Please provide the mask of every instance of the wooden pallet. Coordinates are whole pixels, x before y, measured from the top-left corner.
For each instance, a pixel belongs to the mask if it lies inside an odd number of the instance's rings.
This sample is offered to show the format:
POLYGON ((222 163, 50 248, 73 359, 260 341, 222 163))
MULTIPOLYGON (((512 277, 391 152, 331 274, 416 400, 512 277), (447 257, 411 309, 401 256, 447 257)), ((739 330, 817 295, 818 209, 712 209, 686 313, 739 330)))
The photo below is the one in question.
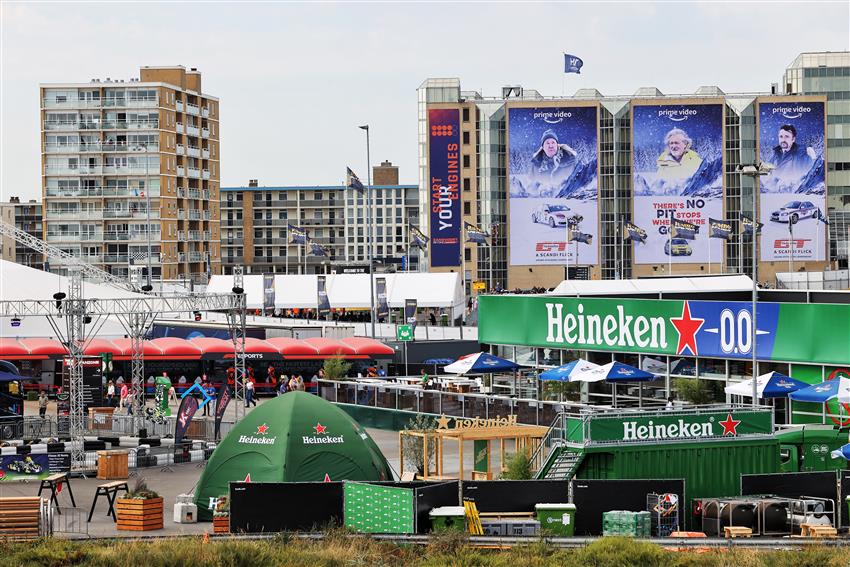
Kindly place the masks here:
POLYGON ((838 537, 836 528, 830 525, 801 524, 801 537, 818 538, 836 538, 838 537))
POLYGON ((214 533, 218 534, 221 533, 230 533, 230 516, 214 516, 213 521, 214 533))
POLYGON ((144 500, 120 498, 116 500, 115 507, 117 518, 117 529, 127 531, 144 531, 162 529, 164 525, 163 514, 163 498, 157 498, 144 500))
POLYGON ((36 539, 42 535, 40 531, 42 499, 38 497, 11 497, 7 498, 0 498, 0 539, 21 541, 26 540, 36 539))
POLYGON ((748 527, 734 526, 725 526, 724 529, 725 538, 730 539, 732 538, 745 537, 747 538, 752 537, 752 529, 748 527))

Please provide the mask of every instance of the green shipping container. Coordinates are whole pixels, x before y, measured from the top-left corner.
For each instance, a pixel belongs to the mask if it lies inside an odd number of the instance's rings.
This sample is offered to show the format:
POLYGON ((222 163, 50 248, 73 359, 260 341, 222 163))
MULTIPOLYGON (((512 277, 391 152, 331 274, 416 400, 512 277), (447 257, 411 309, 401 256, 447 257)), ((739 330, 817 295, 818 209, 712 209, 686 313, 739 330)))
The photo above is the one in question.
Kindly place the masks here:
POLYGON ((431 521, 432 532, 435 532, 448 530, 462 532, 466 532, 465 513, 465 509, 461 506, 446 506, 432 509, 429 513, 429 517, 431 521))
POLYGON ((536 517, 540 524, 541 531, 546 531, 550 532, 556 536, 565 537, 570 537, 574 536, 576 508, 574 504, 565 504, 557 503, 553 504, 541 503, 535 504, 536 517))
MULTIPOLYGON (((735 496, 740 494, 740 475, 779 472, 779 440, 772 438, 761 440, 739 440, 732 442, 715 441, 696 443, 669 443, 649 445, 621 445, 614 447, 586 447, 584 460, 578 471, 576 479, 685 479, 685 502, 689 503, 696 498, 735 496)), ((691 513, 686 513, 686 521, 691 522, 691 513)))

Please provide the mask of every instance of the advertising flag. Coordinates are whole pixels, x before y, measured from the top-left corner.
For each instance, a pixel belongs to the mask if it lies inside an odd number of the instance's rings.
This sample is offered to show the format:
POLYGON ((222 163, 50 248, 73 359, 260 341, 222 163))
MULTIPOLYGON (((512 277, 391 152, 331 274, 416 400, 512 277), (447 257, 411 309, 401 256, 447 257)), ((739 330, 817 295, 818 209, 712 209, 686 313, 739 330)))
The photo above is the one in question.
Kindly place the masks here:
POLYGON ((677 219, 673 219, 673 227, 671 236, 674 238, 681 238, 689 240, 695 240, 699 227, 691 223, 677 219))
POLYGON ((346 185, 349 189, 353 189, 357 190, 361 194, 364 192, 365 188, 358 176, 354 173, 352 169, 347 167, 347 178, 346 185))
MULTIPOLYGON (((574 262, 580 250, 567 239, 568 218, 579 216, 583 221, 576 229, 595 237, 598 232, 599 219, 598 204, 598 114, 596 105, 561 107, 537 107, 513 106, 508 109, 509 151, 509 262, 511 266, 534 265, 562 265, 574 262)), ((580 251, 582 263, 588 265, 598 264, 598 245, 580 251)))
POLYGON ((792 254, 796 260, 825 261, 828 242, 826 225, 818 223, 818 211, 826 208, 825 117, 825 104, 821 102, 803 102, 790 100, 786 102, 759 102, 759 155, 762 162, 773 165, 772 171, 761 179, 759 220, 763 223, 760 251, 761 261, 785 260, 792 254), (789 224, 793 224, 793 239, 789 234, 789 224))
POLYGON ((231 397, 231 393, 226 379, 222 384, 216 398, 214 433, 215 440, 218 440, 220 436, 220 425, 228 404, 229 404, 231 397))
POLYGON ((412 245, 417 247, 422 250, 426 249, 428 244, 429 238, 422 233, 417 227, 410 226, 409 231, 410 241, 412 245))
POLYGON ((378 317, 387 317, 389 314, 389 310, 387 298, 386 278, 380 277, 375 279, 376 291, 376 297, 377 301, 376 310, 378 317))
POLYGON ((290 243, 295 244, 306 244, 309 238, 306 230, 300 227, 295 226, 291 224, 288 224, 288 230, 290 234, 290 243))
MULTIPOLYGON (((660 105, 635 103, 632 108, 633 128, 633 210, 635 224, 647 227, 646 245, 634 249, 635 264, 690 263, 703 263, 712 258, 722 258, 723 243, 711 238, 695 240, 691 246, 669 246, 671 222, 674 218, 698 227, 707 226, 710 217, 724 218, 723 153, 723 104, 694 101, 693 103, 660 105)), ((689 238, 680 233, 679 238, 689 238)))
POLYGON ((405 323, 414 327, 415 329, 416 323, 417 299, 405 299, 404 315, 404 319, 405 323))
MULTIPOLYGON (((741 233, 744 234, 752 235, 753 231, 753 220, 749 217, 745 215, 741 215, 741 233)), ((762 233, 763 224, 759 222, 756 229, 758 233, 762 233)))
POLYGON ((326 251, 319 243, 315 242, 310 242, 310 254, 317 256, 327 257, 326 251))
POLYGON ((175 423, 175 429, 174 440, 175 444, 179 444, 187 431, 193 417, 199 408, 198 399, 191 395, 187 395, 182 398, 178 411, 175 423))
POLYGON ((264 310, 274 309, 275 305, 275 274, 263 274, 263 306, 264 310))
POLYGON ((460 185, 460 109, 429 109, 429 170, 431 254, 431 266, 436 267, 451 267, 460 265, 461 224, 460 185))
POLYGON ((720 238, 726 240, 730 240, 732 232, 732 224, 724 220, 720 220, 709 218, 709 238, 720 238))
POLYGON ((317 278, 317 310, 320 316, 327 315, 331 309, 326 287, 326 276, 320 274, 317 278))
POLYGON ((830 225, 828 217, 824 215, 820 207, 817 211, 816 220, 825 224, 826 225, 830 225))
POLYGON ((625 230, 624 239, 631 240, 635 242, 645 243, 647 238, 647 232, 643 229, 631 223, 626 222, 625 225, 625 230))
POLYGON ((574 242, 590 245, 592 242, 592 235, 585 233, 583 233, 577 230, 570 229, 568 232, 569 241, 574 242))
POLYGON ((573 55, 568 54, 564 53, 564 73, 573 73, 580 74, 580 71, 583 66, 583 60, 573 55))
POLYGON ((487 244, 488 233, 475 225, 464 221, 464 226, 467 236, 467 242, 471 242, 479 244, 487 244))

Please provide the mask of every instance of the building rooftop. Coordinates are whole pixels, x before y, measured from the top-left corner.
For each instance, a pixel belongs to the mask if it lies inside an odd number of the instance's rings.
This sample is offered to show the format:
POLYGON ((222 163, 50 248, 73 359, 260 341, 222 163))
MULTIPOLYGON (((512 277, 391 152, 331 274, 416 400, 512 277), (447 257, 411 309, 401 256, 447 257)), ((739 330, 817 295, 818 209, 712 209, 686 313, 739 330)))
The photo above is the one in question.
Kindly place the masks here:
MULTIPOLYGON (((243 186, 221 187, 219 191, 284 191, 315 190, 348 190, 349 188, 344 185, 317 185, 315 186, 309 185, 307 186, 243 186)), ((371 187, 377 189, 390 189, 395 188, 414 189, 418 188, 418 185, 412 184, 401 184, 397 185, 372 185, 371 187)))

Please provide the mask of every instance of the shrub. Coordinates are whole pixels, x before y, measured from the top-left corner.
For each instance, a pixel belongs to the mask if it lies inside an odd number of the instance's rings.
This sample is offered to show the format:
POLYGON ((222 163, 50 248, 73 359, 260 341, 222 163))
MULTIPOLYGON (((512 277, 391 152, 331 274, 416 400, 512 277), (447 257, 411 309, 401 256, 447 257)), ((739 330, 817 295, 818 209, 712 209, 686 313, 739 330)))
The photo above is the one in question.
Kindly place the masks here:
POLYGON ((712 403, 714 398, 712 390, 703 380, 688 378, 675 378, 673 382, 674 387, 681 398, 695 405, 702 405, 712 403))
POLYGON ((323 367, 325 378, 331 380, 339 380, 342 378, 346 377, 352 365, 339 358, 330 358, 325 360, 323 367))
POLYGON ((509 455, 505 458, 505 467, 501 477, 506 480, 530 480, 533 476, 531 462, 527 451, 519 451, 509 455))
POLYGON ((126 494, 125 498, 143 500, 148 499, 159 498, 159 494, 154 491, 147 486, 146 481, 143 477, 138 477, 131 491, 126 494))
MULTIPOLYGON (((424 474, 424 456, 423 452, 425 449, 423 441, 421 437, 413 436, 402 436, 402 453, 404 461, 404 468, 416 470, 420 474, 424 474)), ((405 427, 405 431, 412 431, 430 433, 436 429, 436 419, 425 414, 417 414, 408 423, 405 427)), ((436 463, 436 449, 437 443, 436 439, 432 437, 428 437, 427 450, 428 448, 428 462, 429 468, 436 463)))

